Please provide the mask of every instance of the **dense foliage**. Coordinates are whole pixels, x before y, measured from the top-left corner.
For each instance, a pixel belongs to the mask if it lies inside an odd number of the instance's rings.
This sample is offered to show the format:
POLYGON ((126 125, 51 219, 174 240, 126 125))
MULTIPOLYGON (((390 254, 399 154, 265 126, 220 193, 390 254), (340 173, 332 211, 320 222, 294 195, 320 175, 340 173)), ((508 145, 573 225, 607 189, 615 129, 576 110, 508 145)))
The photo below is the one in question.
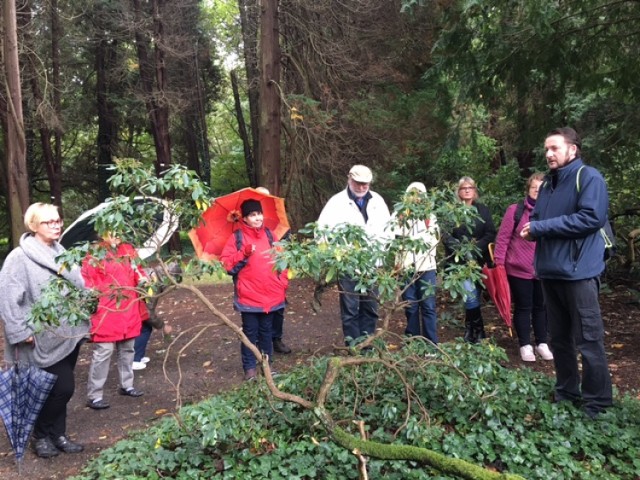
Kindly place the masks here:
MULTIPOLYGON (((640 468, 640 403, 628 397, 618 399, 617 406, 593 422, 569 403, 549 403, 552 380, 527 368, 511 369, 500 365, 506 359, 504 351, 490 343, 480 345, 446 344, 439 350, 415 340, 391 355, 394 366, 409 378, 418 402, 409 403, 398 374, 379 365, 363 365, 339 379, 330 396, 331 407, 343 428, 358 435, 358 427, 352 420, 363 421, 370 440, 424 447, 533 479, 633 479, 640 468)), ((274 401, 262 384, 251 383, 235 390, 182 409, 179 421, 166 419, 148 431, 138 433, 102 453, 75 479, 156 478, 196 479, 201 478, 338 479, 358 479, 356 456, 332 442, 314 420, 314 414, 291 404, 274 401)), ((443 479, 449 478, 414 462, 368 460, 370 478, 408 479, 427 478, 443 479)), ((328 358, 318 358, 305 367, 277 378, 277 385, 285 391, 298 392, 312 390, 321 383, 328 358)))

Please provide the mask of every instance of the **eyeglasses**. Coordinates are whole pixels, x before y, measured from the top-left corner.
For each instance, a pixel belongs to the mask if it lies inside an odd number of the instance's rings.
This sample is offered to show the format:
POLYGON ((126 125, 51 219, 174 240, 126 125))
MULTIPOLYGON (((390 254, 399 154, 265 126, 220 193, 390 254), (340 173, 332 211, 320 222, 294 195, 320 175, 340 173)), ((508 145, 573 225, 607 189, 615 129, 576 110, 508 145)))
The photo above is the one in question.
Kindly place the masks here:
POLYGON ((55 219, 57 220, 41 221, 40 224, 42 225, 46 225, 50 228, 57 227, 61 227, 65 224, 64 223, 62 219, 55 219))

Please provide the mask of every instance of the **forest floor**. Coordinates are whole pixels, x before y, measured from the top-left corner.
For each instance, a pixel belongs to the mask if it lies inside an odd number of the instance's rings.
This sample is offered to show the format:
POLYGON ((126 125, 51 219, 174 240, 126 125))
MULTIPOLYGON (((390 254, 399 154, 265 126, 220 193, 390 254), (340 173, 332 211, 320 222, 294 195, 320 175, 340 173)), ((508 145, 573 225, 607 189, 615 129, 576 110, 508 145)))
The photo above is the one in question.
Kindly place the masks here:
MULTIPOLYGON (((29 449, 21 467, 21 476, 31 480, 64 479, 79 473, 89 460, 133 431, 147 428, 164 416, 174 413, 178 403, 175 385, 181 372, 180 398, 183 405, 195 402, 240 384, 243 380, 239 343, 230 330, 221 325, 187 290, 178 290, 160 301, 158 312, 174 328, 171 337, 165 337, 155 330, 146 353, 151 359, 146 369, 136 372, 135 386, 145 392, 145 396, 133 398, 117 395, 117 372, 113 364, 107 384, 105 399, 112 405, 109 409, 96 411, 86 407, 86 382, 91 351, 91 345, 83 346, 76 372, 76 392, 69 405, 67 434, 86 448, 81 454, 63 454, 51 459, 39 459, 29 449), (208 329, 186 348, 187 341, 193 340, 197 331, 208 325, 208 329)), ((281 372, 303 363, 311 356, 332 352, 333 345, 342 345, 342 338, 337 289, 326 290, 322 298, 322 307, 317 314, 312 309, 313 285, 305 281, 293 281, 288 294, 289 303, 285 318, 285 341, 293 350, 292 355, 275 355, 274 368, 281 372)), ((606 331, 606 348, 613 380, 618 392, 629 392, 637 396, 640 391, 640 376, 637 372, 640 355, 639 302, 634 293, 621 285, 603 293, 601 302, 606 331)), ((492 304, 485 304, 483 311, 488 335, 508 352, 510 368, 533 368, 549 375, 554 373, 552 362, 537 361, 526 365, 520 360, 517 339, 511 337, 492 304)), ((446 312, 447 321, 440 321, 439 333, 441 341, 448 341, 462 334, 461 322, 449 320, 459 316, 458 302, 439 299, 439 314, 446 312)), ((202 290, 215 306, 239 324, 240 316, 232 311, 232 284, 201 286, 202 290)), ((0 432, 0 479, 17 478, 14 454, 4 432, 0 432)), ((403 333, 405 322, 403 315, 399 314, 392 319, 390 329, 397 333, 403 333)))

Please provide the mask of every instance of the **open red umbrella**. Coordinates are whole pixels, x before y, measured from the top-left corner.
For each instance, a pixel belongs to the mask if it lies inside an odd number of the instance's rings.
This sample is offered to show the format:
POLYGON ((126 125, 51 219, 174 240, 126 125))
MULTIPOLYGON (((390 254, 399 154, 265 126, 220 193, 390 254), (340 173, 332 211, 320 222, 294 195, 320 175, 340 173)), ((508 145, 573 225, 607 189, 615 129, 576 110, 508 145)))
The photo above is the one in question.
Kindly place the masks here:
MULTIPOLYGON (((504 265, 498 265, 491 267, 486 265, 482 268, 482 272, 485 276, 483 281, 487 290, 497 309, 500 316, 508 327, 510 336, 512 336, 511 294, 506 272, 504 265)), ((490 249, 491 256, 493 260, 493 251, 491 244, 490 249)))
POLYGON ((279 241, 290 228, 285 209, 284 199, 263 192, 252 188, 245 188, 230 194, 216 198, 212 206, 203 213, 201 225, 191 230, 189 236, 193 244, 197 257, 203 260, 217 260, 230 235, 239 228, 242 217, 240 210, 242 203, 249 198, 260 201, 263 210, 264 220, 264 225, 272 231, 275 239, 279 241))

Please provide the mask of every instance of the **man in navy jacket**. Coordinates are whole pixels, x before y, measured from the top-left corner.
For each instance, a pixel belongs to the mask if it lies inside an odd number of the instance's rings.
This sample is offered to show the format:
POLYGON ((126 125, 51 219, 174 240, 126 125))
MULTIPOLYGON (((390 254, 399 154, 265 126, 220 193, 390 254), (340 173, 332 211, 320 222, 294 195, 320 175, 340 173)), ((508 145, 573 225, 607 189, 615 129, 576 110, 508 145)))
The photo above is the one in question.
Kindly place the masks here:
POLYGON ((580 157, 581 141, 574 129, 566 127, 550 131, 545 140, 545 154, 550 171, 541 187, 531 221, 523 228, 521 236, 536 241, 535 267, 537 276, 541 279, 547 312, 556 373, 555 400, 582 403, 585 413, 593 418, 612 404, 612 386, 604 346, 604 328, 598 299, 599 277, 604 269, 604 240, 600 232, 607 219, 608 193, 603 177, 596 169, 585 165, 580 157), (576 348, 582 356, 582 385, 580 379, 576 348))

